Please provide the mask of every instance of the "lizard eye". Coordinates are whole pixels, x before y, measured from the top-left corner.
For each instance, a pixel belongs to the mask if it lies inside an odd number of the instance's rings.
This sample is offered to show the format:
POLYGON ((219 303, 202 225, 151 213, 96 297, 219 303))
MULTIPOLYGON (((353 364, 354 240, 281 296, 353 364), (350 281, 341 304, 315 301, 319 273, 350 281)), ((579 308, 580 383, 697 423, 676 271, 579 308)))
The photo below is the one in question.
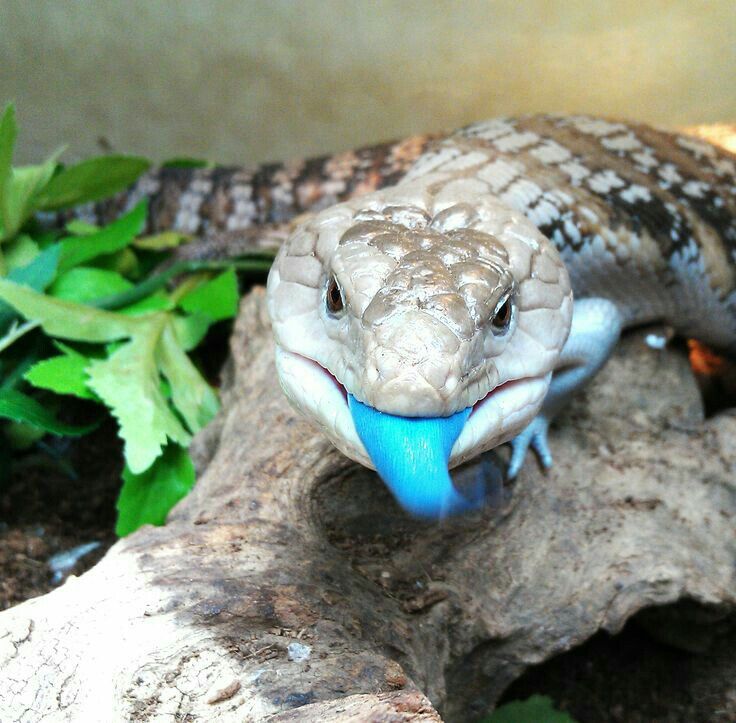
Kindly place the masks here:
POLYGON ((327 310, 330 315, 337 316, 343 312, 345 304, 342 290, 335 276, 331 275, 328 281, 325 293, 325 302, 327 310))
POLYGON ((492 330, 495 335, 504 335, 508 330, 513 314, 513 304, 511 294, 508 294, 497 306, 491 319, 492 330))

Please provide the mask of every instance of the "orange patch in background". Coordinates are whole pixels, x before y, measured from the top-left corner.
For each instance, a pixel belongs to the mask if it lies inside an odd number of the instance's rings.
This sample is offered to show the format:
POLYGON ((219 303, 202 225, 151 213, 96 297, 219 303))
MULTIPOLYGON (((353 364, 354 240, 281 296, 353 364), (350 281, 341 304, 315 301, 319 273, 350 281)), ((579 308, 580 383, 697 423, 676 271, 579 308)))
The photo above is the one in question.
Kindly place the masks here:
POLYGON ((693 339, 689 339, 687 343, 689 352, 689 359, 691 367, 696 374, 713 377, 717 377, 724 376, 729 370, 730 365, 726 358, 719 355, 703 344, 693 339))
POLYGON ((736 361, 718 354, 700 342, 691 339, 687 341, 689 353, 689 361, 697 380, 703 399, 707 417, 724 409, 736 407, 736 361))

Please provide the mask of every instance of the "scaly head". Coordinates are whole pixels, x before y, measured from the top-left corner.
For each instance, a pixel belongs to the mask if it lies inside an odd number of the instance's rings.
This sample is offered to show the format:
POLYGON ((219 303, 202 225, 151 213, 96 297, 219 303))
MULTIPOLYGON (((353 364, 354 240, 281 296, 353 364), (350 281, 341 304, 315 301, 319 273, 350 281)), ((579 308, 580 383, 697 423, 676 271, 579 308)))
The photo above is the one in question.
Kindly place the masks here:
POLYGON ((424 182, 390 188, 325 210, 299 228, 278 254, 269 278, 268 298, 277 351, 277 368, 282 386, 292 404, 316 422, 343 453, 367 466, 376 468, 405 508, 420 516, 437 517, 465 508, 471 504, 454 490, 446 469, 511 439, 535 417, 545 396, 553 368, 569 332, 573 301, 567 273, 554 247, 526 218, 491 197, 448 185, 439 190, 424 182))

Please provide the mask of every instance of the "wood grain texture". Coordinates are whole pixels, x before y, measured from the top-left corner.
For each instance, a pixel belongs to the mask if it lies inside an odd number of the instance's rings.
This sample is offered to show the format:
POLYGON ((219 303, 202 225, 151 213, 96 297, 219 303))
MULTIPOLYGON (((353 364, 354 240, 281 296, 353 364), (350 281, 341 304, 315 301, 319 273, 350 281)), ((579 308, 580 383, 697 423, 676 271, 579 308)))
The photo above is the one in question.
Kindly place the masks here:
POLYGON ((110 702, 103 719, 160 721, 363 720, 430 721, 466 721, 484 713, 524 669, 577 645, 601 629, 615 633, 637 611, 684 600, 716 620, 736 613, 736 538, 736 413, 732 411, 704 421, 699 396, 685 357, 676 351, 653 352, 635 335, 628 338, 594 385, 562 416, 553 434, 557 465, 546 477, 529 464, 513 486, 500 492, 495 507, 436 526, 407 519, 373 474, 342 457, 288 407, 274 383, 272 347, 261 289, 244 299, 234 336, 223 411, 196 443, 200 479, 193 493, 175 509, 166 528, 144 528, 117 544, 95 568, 50 594, 0 613, 0 705, 3 721, 101 720, 100 700, 110 702))

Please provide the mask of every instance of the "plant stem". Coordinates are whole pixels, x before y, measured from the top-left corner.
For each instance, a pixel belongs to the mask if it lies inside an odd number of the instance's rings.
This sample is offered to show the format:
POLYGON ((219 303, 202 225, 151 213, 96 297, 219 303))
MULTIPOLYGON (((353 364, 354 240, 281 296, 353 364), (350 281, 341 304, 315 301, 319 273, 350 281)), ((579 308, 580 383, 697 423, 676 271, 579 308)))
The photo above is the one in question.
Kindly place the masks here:
POLYGON ((169 299, 175 307, 183 297, 203 282, 210 278, 210 274, 206 272, 197 273, 187 277, 184 281, 176 286, 169 294, 169 299))
POLYGON ((90 306, 102 309, 113 310, 130 305, 148 296, 166 284, 173 278, 184 273, 199 271, 208 271, 225 270, 229 268, 252 273, 264 273, 268 271, 272 263, 272 258, 255 257, 248 259, 236 260, 206 261, 190 260, 177 262, 164 271, 146 279, 134 287, 121 293, 111 295, 88 302, 90 306))

